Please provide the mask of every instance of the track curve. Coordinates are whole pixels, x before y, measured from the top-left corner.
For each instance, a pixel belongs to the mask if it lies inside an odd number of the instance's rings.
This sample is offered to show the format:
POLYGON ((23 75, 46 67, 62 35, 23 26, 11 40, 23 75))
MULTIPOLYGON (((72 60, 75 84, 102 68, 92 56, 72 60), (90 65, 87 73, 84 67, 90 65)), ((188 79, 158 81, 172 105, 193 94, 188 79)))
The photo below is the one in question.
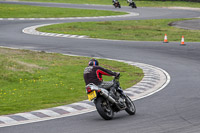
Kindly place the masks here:
MULTIPOLYGON (((107 132, 111 133, 126 132, 134 132, 147 133, 152 132, 161 133, 166 132, 175 133, 179 132, 183 133, 190 132, 200 132, 200 113, 200 91, 199 87, 200 71, 200 52, 200 46, 199 42, 196 43, 188 42, 186 46, 181 46, 176 42, 171 42, 167 44, 163 44, 162 42, 148 42, 126 41, 99 40, 95 39, 89 40, 85 39, 63 38, 53 38, 41 36, 34 36, 21 33, 25 27, 48 23, 61 22, 95 21, 116 20, 149 19, 199 17, 199 12, 197 11, 154 8, 138 8, 137 10, 133 10, 127 7, 124 7, 123 11, 133 11, 139 13, 140 15, 136 17, 130 17, 106 19, 74 20, 52 20, 38 20, 32 21, 28 20, 20 21, 10 21, 6 20, 0 21, 0 46, 12 47, 35 50, 41 50, 51 52, 55 52, 80 55, 87 56, 91 56, 127 60, 149 64, 162 68, 169 72, 172 80, 168 86, 164 90, 157 93, 144 99, 136 101, 137 113, 135 116, 129 116, 123 112, 117 114, 114 120, 110 121, 105 121, 98 117, 97 112, 93 112, 82 115, 41 122, 23 125, 1 128, 0 130, 4 133, 14 132, 17 133, 36 133, 40 132, 45 133, 49 133, 80 132, 84 133, 93 132, 107 132)), ((111 10, 112 6, 105 6, 73 5, 74 7, 81 8, 100 9, 111 10)), ((49 6, 57 6, 72 7, 72 4, 50 4, 49 6)), ((22 4, 28 4, 27 2, 22 4)), ((42 3, 36 3, 40 5, 42 3)))

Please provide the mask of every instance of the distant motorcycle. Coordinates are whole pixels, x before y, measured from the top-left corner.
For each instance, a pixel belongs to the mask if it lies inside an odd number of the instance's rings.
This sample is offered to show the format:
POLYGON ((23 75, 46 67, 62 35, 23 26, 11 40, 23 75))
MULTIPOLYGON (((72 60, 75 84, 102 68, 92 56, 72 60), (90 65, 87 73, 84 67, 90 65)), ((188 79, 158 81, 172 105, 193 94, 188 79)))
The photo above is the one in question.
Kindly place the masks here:
POLYGON ((113 1, 113 5, 115 8, 119 7, 117 8, 121 8, 121 6, 118 0, 113 0, 112 3, 113 1))
POLYGON ((113 118, 114 116, 114 112, 118 112, 124 110, 130 115, 134 115, 136 111, 136 110, 135 106, 133 102, 126 94, 122 94, 122 90, 119 84, 119 77, 115 77, 113 81, 113 85, 112 86, 116 88, 114 94, 113 92, 112 94, 110 89, 100 88, 92 83, 87 85, 86 87, 86 91, 88 95, 88 99, 94 103, 98 112, 100 116, 106 120, 109 120, 113 118), (114 96, 111 95, 115 94, 114 95, 114 96))
POLYGON ((128 2, 130 7, 131 6, 133 8, 137 8, 137 7, 134 1, 132 0, 127 0, 127 4, 128 2))

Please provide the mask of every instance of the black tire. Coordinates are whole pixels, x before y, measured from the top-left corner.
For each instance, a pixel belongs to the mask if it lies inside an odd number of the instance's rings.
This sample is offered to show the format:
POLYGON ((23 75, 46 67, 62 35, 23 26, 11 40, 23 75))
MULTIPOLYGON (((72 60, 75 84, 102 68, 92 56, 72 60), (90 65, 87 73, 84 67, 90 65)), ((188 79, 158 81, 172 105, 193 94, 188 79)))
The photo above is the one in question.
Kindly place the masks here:
POLYGON ((114 113, 112 109, 108 103, 107 100, 102 97, 99 97, 96 101, 96 108, 101 117, 105 119, 106 120, 110 120, 114 117, 114 113))
POLYGON ((127 108, 124 110, 130 115, 135 115, 136 111, 135 105, 134 104, 132 100, 127 96, 126 97, 126 102, 127 108))

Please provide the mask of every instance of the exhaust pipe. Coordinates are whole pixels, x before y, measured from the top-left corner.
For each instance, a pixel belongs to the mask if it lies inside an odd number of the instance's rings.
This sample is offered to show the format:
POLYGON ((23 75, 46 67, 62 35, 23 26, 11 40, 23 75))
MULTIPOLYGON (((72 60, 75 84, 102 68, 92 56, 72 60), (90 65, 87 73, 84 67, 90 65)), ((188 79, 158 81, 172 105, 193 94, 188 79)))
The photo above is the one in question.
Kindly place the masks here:
POLYGON ((118 103, 114 100, 116 99, 114 99, 110 96, 108 91, 104 89, 101 89, 100 93, 104 98, 109 99, 107 100, 111 102, 112 103, 116 103, 114 104, 118 103))

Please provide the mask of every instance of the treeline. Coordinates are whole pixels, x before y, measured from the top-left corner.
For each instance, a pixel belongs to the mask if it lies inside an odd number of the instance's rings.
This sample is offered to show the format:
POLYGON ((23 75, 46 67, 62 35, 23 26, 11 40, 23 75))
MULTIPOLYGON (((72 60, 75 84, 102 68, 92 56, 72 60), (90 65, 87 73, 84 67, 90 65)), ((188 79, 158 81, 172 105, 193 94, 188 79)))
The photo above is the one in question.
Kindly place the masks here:
POLYGON ((200 0, 134 0, 137 1, 180 1, 193 2, 200 2, 200 0))

